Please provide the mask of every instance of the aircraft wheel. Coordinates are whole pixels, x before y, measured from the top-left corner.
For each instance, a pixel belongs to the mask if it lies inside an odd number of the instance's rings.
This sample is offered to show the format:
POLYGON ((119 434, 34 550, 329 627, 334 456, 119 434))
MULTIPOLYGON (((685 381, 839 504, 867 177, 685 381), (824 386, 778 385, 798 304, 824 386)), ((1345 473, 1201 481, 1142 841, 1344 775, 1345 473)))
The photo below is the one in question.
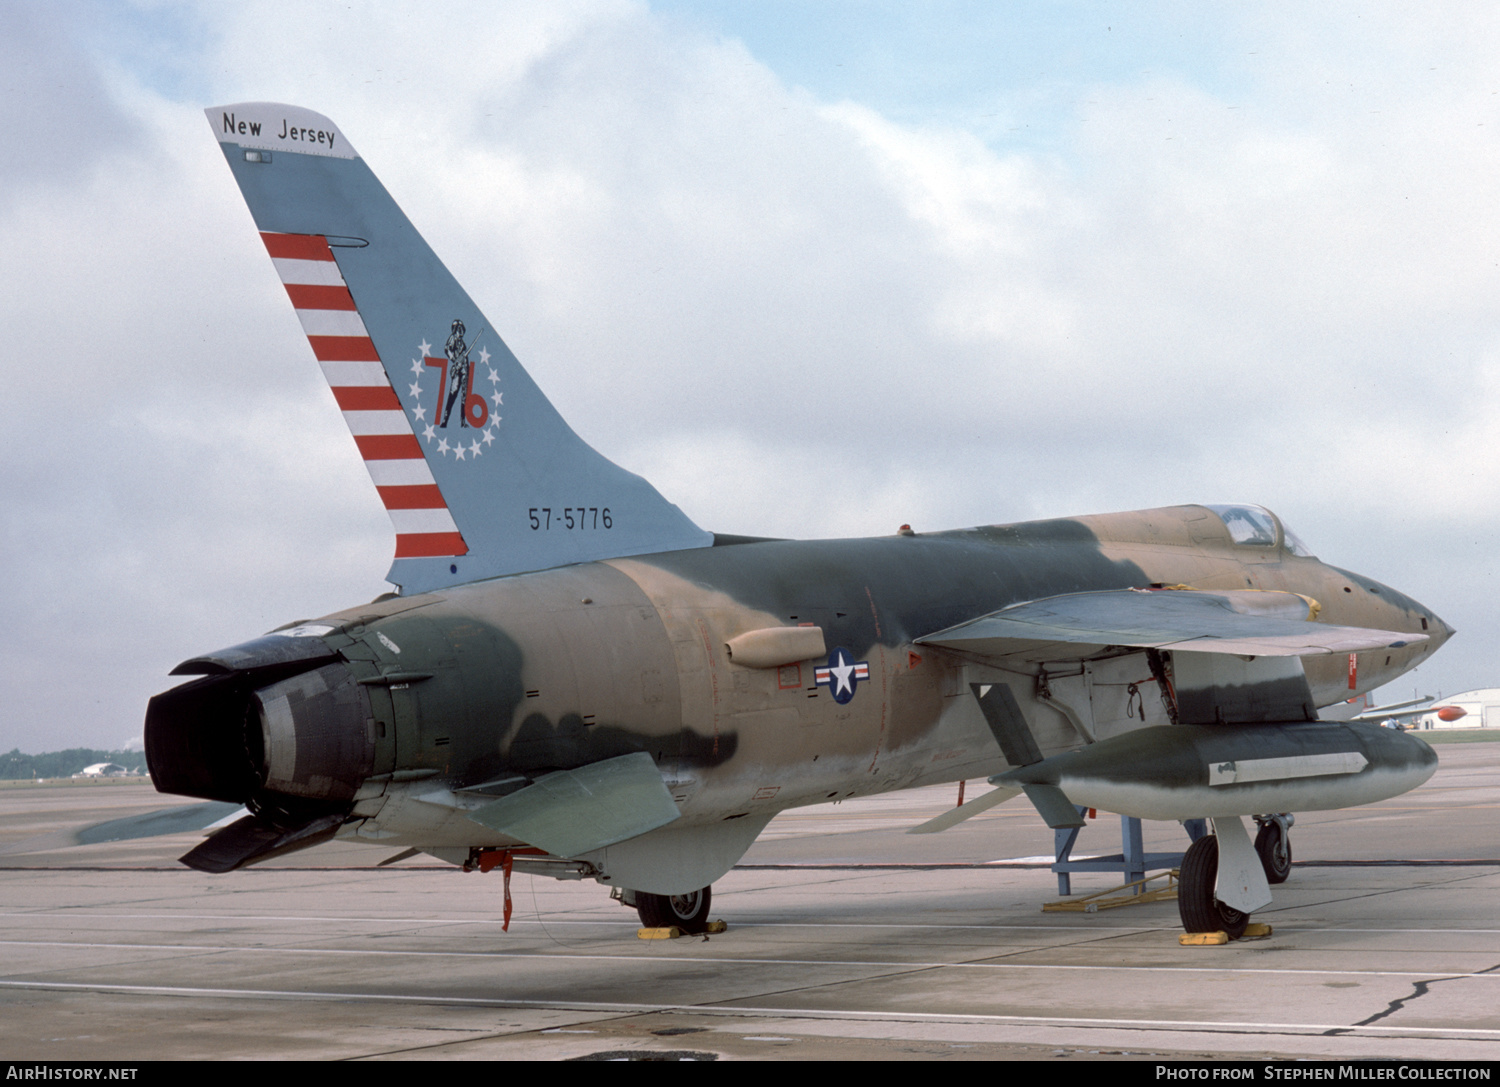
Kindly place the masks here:
POLYGON ((1269 820, 1260 826, 1255 841, 1255 849, 1260 858, 1268 883, 1279 884, 1285 882, 1291 872, 1292 850, 1288 829, 1279 820, 1269 820))
POLYGON ((1217 900, 1214 895, 1219 853, 1217 836, 1205 835, 1192 844, 1185 854, 1179 873, 1178 900, 1180 916, 1185 930, 1190 933, 1224 931, 1232 940, 1243 936, 1250 916, 1217 900))
POLYGON ((711 887, 705 887, 696 891, 679 895, 660 895, 636 891, 636 906, 643 926, 648 928, 677 927, 685 933, 696 934, 704 932, 708 924, 711 899, 711 887))

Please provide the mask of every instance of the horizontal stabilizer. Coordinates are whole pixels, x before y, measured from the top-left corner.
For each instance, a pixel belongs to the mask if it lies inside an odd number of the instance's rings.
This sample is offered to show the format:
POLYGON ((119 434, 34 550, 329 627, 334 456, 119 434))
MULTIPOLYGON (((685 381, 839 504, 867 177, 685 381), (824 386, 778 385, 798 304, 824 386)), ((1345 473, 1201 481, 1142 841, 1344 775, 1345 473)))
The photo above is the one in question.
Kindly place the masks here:
POLYGON ((559 857, 571 858, 638 836, 678 819, 680 814, 650 754, 637 752, 572 769, 544 775, 532 784, 467 814, 469 818, 488 828, 502 832, 559 857))
POLYGON ((343 814, 324 814, 290 830, 284 830, 268 823, 253 815, 248 815, 216 832, 201 844, 179 859, 183 864, 200 871, 220 874, 319 844, 332 838, 344 820, 343 814))
POLYGON ((1246 591, 1145 590, 1127 589, 1061 595, 1013 605, 959 625, 918 638, 916 642, 997 660, 1036 661, 1082 658, 1111 646, 1165 649, 1184 652, 1263 656, 1302 656, 1393 648, 1427 640, 1427 635, 1331 625, 1308 621, 1311 610, 1305 598, 1293 593, 1246 591))
POLYGON ((245 809, 236 802, 209 801, 110 820, 35 837, 0 848, 0 856, 48 851, 52 849, 114 842, 203 831, 245 809))

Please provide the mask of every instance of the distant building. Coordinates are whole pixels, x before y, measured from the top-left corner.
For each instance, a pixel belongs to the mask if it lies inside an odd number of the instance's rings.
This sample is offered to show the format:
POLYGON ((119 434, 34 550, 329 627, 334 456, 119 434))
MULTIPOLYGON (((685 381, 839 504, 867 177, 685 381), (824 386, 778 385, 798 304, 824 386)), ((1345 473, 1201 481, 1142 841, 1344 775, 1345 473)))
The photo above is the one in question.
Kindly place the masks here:
POLYGON ((1433 729, 1459 729, 1500 728, 1500 687, 1471 690, 1449 697, 1437 699, 1429 709, 1416 717, 1412 727, 1422 730, 1433 729), (1464 711, 1463 715, 1454 720, 1443 720, 1454 715, 1443 711, 1450 707, 1455 707, 1464 711))
POLYGON ((129 772, 126 768, 116 763, 108 762, 102 762, 89 765, 79 772, 71 776, 75 778, 102 777, 117 777, 126 776, 129 772))

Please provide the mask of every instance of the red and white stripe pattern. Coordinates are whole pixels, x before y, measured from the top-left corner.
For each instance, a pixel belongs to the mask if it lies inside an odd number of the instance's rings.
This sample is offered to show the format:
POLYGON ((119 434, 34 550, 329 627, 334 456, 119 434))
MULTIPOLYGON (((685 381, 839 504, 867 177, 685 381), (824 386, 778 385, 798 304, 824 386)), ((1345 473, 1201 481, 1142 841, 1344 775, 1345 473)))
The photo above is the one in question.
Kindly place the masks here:
POLYGON ((468 551, 340 272, 324 236, 262 232, 264 242, 393 523, 397 535, 396 558, 460 556, 468 551))

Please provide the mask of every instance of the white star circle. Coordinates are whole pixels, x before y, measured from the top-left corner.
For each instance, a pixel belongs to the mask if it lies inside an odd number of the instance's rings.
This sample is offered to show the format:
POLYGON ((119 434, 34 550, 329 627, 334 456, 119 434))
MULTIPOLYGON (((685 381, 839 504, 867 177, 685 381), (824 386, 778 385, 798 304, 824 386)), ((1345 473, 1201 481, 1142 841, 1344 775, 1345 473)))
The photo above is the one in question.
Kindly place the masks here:
MULTIPOLYGON (((457 460, 477 459, 483 451, 483 447, 492 444, 496 439, 495 431, 502 418, 492 410, 480 436, 472 440, 467 447, 460 442, 450 446, 446 437, 439 439, 436 451, 446 457, 451 451, 457 460)), ((422 376, 429 369, 439 369, 425 365, 433 346, 425 339, 418 347, 418 356, 411 361, 411 370, 415 380, 408 385, 407 401, 415 403, 408 409, 416 422, 426 422, 428 407, 422 403, 422 376)), ((477 363, 487 369, 487 379, 493 388, 486 398, 498 409, 503 403, 503 395, 499 388, 501 376, 497 368, 488 365, 492 355, 482 347, 475 356, 477 363)), ((421 438, 429 444, 438 436, 436 427, 429 422, 421 431, 421 438)), ((441 415, 441 403, 444 390, 436 389, 439 406, 437 414, 441 415)))

